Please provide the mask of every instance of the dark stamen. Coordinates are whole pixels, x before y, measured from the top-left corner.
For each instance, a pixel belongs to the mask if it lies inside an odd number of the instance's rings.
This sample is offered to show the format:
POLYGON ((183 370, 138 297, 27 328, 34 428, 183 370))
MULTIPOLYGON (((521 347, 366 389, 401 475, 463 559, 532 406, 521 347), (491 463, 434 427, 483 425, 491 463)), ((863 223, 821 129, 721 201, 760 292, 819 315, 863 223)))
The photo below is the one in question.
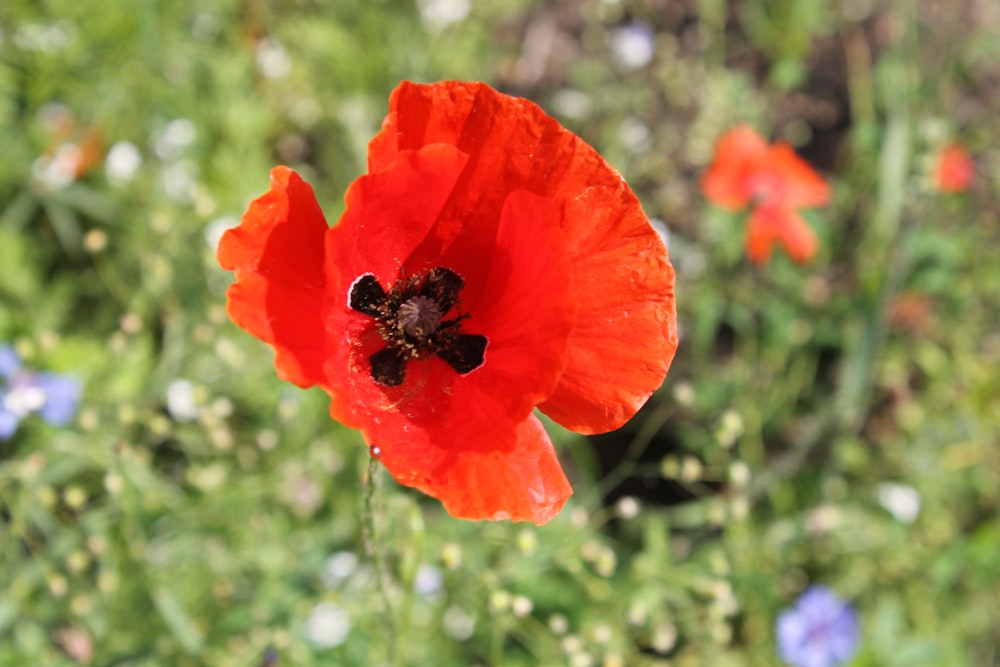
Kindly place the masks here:
POLYGON ((443 359, 458 373, 463 375, 476 369, 483 363, 487 341, 485 336, 474 334, 459 334, 450 345, 440 347, 437 351, 438 355, 443 359))
POLYGON ((469 317, 460 313, 448 319, 443 319, 459 304, 459 293, 465 282, 458 273, 445 267, 435 267, 424 273, 397 280, 389 291, 384 290, 373 274, 363 274, 351 284, 348 307, 376 319, 376 329, 388 346, 369 357, 372 379, 386 386, 398 386, 404 382, 406 362, 436 354, 458 373, 464 375, 480 367, 484 362, 488 339, 483 335, 461 333, 460 324, 469 317))
POLYGON ((377 317, 380 312, 380 308, 384 305, 387 299, 387 295, 373 274, 364 274, 354 281, 351 287, 349 298, 349 307, 370 316, 377 317))
POLYGON ((398 386, 403 382, 405 371, 405 366, 408 359, 403 351, 392 347, 387 347, 370 356, 371 371, 372 377, 376 382, 388 386, 398 386))
POLYGON ((449 269, 442 267, 436 267, 429 271, 420 288, 419 295, 427 297, 437 302, 440 307, 442 314, 446 313, 457 304, 459 292, 464 286, 464 280, 460 275, 449 269))

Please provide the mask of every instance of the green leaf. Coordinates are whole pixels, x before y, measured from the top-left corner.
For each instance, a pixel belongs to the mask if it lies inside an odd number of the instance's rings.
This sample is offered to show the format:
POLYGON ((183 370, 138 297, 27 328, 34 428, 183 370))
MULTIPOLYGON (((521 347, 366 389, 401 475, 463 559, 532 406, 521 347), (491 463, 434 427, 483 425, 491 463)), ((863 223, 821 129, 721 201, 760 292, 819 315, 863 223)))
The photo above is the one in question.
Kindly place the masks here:
POLYGON ((163 588, 157 588, 152 593, 154 605, 173 636, 179 643, 185 652, 191 655, 197 655, 201 653, 204 643, 204 635, 176 598, 167 590, 163 588))

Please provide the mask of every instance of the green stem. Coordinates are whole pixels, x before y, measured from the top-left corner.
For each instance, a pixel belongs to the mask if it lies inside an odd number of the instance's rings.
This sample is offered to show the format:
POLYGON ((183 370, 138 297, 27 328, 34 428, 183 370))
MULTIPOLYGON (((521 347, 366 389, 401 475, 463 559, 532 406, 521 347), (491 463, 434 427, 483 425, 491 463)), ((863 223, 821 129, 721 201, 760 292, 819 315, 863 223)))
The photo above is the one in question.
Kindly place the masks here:
POLYGON ((499 618, 494 620, 493 627, 493 632, 491 636, 490 649, 490 665, 493 667, 502 667, 503 663, 503 651, 505 632, 505 623, 499 618))
POLYGON ((399 664, 398 644, 389 591, 389 578, 382 550, 377 544, 376 515, 376 494, 381 466, 375 457, 371 457, 364 481, 365 491, 364 495, 362 535, 365 552, 373 562, 376 576, 375 583, 382 610, 384 629, 382 635, 386 640, 387 651, 390 664, 394 666, 399 664))

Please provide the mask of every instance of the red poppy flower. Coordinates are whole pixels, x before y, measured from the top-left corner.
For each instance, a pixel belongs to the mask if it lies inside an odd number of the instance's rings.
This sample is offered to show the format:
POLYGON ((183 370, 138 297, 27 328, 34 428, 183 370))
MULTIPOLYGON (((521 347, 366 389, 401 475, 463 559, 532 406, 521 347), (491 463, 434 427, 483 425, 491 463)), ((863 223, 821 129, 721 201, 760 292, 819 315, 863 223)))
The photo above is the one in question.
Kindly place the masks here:
POLYGON ((34 171, 36 178, 43 184, 55 190, 78 180, 101 164, 104 158, 104 145, 101 132, 94 126, 80 127, 72 113, 66 109, 56 109, 51 112, 45 123, 50 143, 34 163, 34 171))
POLYGON ((677 345, 672 269, 665 248, 622 178, 592 149, 529 101, 502 95, 483 84, 448 82, 428 85, 404 83, 391 95, 389 115, 369 148, 369 171, 347 189, 345 212, 336 226, 328 228, 310 186, 285 166, 272 170, 271 190, 249 206, 240 226, 225 233, 219 245, 219 262, 237 276, 228 293, 228 312, 236 323, 275 348, 278 375, 302 387, 318 385, 330 393, 332 417, 361 431, 374 452, 398 481, 440 499, 451 514, 461 518, 548 521, 572 492, 534 408, 581 434, 609 431, 625 423, 663 381, 677 345))
POLYGON ((759 263, 767 261, 776 242, 781 244, 796 262, 806 262, 814 256, 818 247, 816 235, 799 214, 799 209, 825 205, 829 200, 829 188, 825 181, 785 143, 770 145, 750 127, 738 126, 722 136, 716 146, 713 161, 702 180, 701 187, 706 197, 724 209, 738 211, 750 206, 752 210, 747 229, 747 252, 752 261, 759 263))
POLYGON ((932 184, 939 190, 946 193, 961 193, 967 191, 970 187, 975 174, 975 165, 966 148, 960 144, 952 144, 945 147, 938 156, 932 171, 932 184))

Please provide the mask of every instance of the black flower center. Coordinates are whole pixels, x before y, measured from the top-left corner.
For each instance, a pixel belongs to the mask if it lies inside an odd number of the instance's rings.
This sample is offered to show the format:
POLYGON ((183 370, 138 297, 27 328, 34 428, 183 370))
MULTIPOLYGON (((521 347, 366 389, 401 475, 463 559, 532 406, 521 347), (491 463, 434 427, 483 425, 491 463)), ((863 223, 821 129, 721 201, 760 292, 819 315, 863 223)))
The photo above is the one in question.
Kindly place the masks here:
POLYGON ((467 374, 483 364, 487 339, 484 335, 462 333, 460 323, 469 316, 457 313, 448 318, 459 302, 458 294, 464 286, 464 281, 458 273, 445 267, 437 267, 423 273, 397 280, 387 293, 372 273, 357 278, 351 286, 349 296, 349 307, 374 318, 377 330, 387 346, 369 357, 372 378, 378 383, 388 386, 398 386, 404 381, 406 362, 436 354, 460 374, 467 374))

